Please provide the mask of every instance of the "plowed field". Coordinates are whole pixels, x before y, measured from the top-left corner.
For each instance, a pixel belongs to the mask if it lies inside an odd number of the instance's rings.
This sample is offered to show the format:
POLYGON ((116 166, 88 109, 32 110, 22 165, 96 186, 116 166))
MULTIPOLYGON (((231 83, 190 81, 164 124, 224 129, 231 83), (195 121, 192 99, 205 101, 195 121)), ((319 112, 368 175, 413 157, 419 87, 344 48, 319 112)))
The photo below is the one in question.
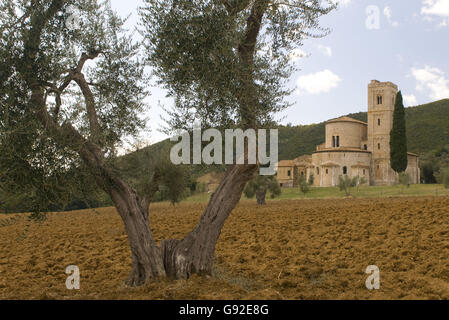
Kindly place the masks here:
MULTIPOLYGON (((449 197, 444 197, 320 200, 293 200, 273 201, 264 207, 258 207, 252 202, 244 201, 234 211, 224 227, 216 252, 216 260, 213 278, 194 277, 186 281, 158 281, 137 289, 126 288, 123 283, 130 269, 130 251, 121 220, 113 208, 66 213, 53 213, 48 215, 48 220, 42 223, 30 222, 22 216, 0 215, 0 299, 402 299, 449 299, 449 197), (81 290, 66 290, 66 268, 70 265, 78 265, 81 276, 81 290), (368 291, 365 284, 368 275, 364 272, 370 264, 380 268, 381 290, 368 291)), ((181 238, 195 226, 205 204, 185 203, 174 207, 167 204, 156 204, 151 207, 152 228, 156 239, 181 238)))

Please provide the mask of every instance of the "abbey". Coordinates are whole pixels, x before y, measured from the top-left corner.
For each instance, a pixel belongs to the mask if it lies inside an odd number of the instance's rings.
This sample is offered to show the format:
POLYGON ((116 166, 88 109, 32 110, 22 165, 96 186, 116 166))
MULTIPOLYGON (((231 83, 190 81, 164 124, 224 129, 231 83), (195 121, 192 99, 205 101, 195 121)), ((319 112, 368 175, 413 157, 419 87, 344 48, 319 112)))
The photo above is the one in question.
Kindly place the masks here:
MULTIPOLYGON (((390 160, 390 132, 392 128, 395 98, 399 88, 391 82, 381 82, 374 80, 368 85, 368 124, 348 117, 343 117, 326 122, 326 139, 324 144, 317 146, 316 151, 311 155, 303 156, 293 160, 279 161, 277 171, 277 179, 281 186, 288 187, 293 187, 300 174, 308 179, 312 174, 314 178, 314 186, 328 187, 337 185, 339 176, 343 175, 365 177, 367 185, 390 185, 397 182, 399 176, 391 169, 390 160)), ((410 176, 412 184, 419 184, 420 180, 419 159, 416 154, 408 153, 408 167, 406 171, 410 176)))

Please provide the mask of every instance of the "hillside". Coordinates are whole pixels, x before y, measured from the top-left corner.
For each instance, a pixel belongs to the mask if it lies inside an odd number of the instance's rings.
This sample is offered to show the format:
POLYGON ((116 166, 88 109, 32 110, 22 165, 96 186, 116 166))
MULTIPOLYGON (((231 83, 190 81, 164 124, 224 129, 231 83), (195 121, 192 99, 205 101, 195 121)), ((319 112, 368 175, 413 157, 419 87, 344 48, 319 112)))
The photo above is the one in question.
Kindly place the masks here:
MULTIPOLYGON (((449 144, 449 98, 431 103, 414 107, 406 108, 407 135, 409 152, 417 153, 421 155, 442 147, 449 144)), ((315 147, 325 141, 325 123, 302 126, 283 126, 279 127, 280 132, 279 143, 279 156, 280 160, 289 160, 305 154, 309 154, 315 151, 315 147)), ((359 120, 367 122, 367 112, 359 112, 361 113, 350 114, 346 116, 359 120)))
MULTIPOLYGON (((449 144, 449 98, 431 103, 414 107, 406 108, 406 114, 408 145, 408 151, 422 155, 443 147, 449 144)), ((279 126, 279 160, 286 160, 293 159, 302 155, 309 154, 316 150, 316 146, 324 142, 325 138, 325 122, 322 123, 302 126, 279 126)), ((203 166, 194 166, 191 171, 197 175, 201 175, 217 169, 216 167, 210 168, 203 166)), ((170 141, 166 140, 149 147, 151 152, 157 152, 170 146, 170 141)), ((367 122, 367 113, 364 112, 345 115, 355 119, 367 122)))

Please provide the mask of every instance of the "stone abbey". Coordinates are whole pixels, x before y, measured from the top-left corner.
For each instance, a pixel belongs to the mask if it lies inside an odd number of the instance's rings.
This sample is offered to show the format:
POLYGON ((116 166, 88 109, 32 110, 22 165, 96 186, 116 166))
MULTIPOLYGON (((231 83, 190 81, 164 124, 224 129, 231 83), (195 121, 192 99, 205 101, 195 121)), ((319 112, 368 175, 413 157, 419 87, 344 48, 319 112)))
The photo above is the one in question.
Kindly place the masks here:
MULTIPOLYGON (((368 85, 368 123, 345 117, 331 120, 326 123, 325 142, 317 147, 315 152, 311 155, 306 155, 293 160, 279 161, 277 171, 277 179, 281 186, 288 187, 293 187, 299 176, 303 175, 308 179, 313 173, 314 179, 314 186, 321 187, 337 186, 339 177, 343 175, 364 177, 367 185, 390 185, 398 182, 398 174, 392 170, 390 163, 390 134, 393 124, 393 119, 395 99, 399 88, 391 82, 381 82, 374 80, 368 85)), ((419 184, 420 180, 419 159, 416 154, 408 153, 408 167, 406 171, 409 175, 412 184, 419 184)))

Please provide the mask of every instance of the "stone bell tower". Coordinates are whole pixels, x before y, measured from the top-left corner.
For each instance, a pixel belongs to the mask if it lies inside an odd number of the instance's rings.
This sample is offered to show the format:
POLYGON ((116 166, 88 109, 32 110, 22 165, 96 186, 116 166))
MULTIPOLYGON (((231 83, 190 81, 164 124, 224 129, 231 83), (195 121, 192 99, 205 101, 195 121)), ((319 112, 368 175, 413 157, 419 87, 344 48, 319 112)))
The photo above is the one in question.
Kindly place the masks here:
POLYGON ((376 80, 372 80, 368 87, 368 151, 372 151, 371 176, 371 182, 375 185, 388 185, 394 183, 397 175, 391 168, 390 159, 390 134, 393 124, 394 105, 398 89, 397 85, 390 82, 381 82, 376 80))

